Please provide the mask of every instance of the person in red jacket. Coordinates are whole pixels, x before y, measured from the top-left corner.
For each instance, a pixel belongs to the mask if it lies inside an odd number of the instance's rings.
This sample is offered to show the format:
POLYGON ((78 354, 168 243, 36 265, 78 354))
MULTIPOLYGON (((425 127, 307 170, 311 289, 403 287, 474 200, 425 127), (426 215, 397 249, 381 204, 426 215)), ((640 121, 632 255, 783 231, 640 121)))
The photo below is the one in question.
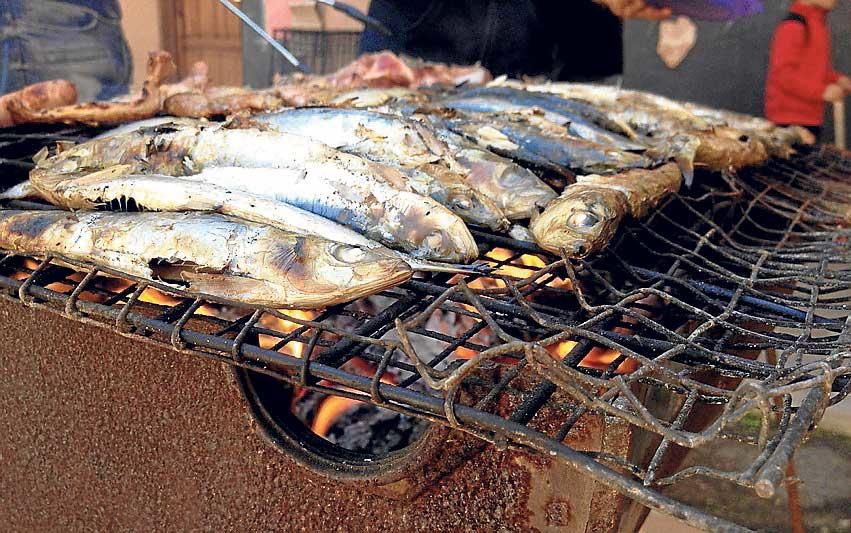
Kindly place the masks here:
POLYGON ((765 95, 765 114, 768 119, 780 125, 796 125, 806 127, 818 138, 823 122, 825 102, 839 102, 851 92, 851 80, 833 69, 831 57, 831 38, 826 16, 836 6, 836 0, 796 0, 790 8, 790 13, 778 27, 774 35, 771 50, 765 95))

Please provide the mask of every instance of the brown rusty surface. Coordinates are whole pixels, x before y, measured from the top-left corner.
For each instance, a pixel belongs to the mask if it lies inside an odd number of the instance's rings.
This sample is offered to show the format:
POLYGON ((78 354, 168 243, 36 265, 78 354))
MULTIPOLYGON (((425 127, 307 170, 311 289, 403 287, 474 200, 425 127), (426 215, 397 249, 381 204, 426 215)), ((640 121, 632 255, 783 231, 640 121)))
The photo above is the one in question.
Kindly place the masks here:
POLYGON ((500 452, 491 446, 412 501, 395 501, 370 494, 351 485, 329 482, 302 469, 255 434, 237 391, 223 365, 129 340, 112 333, 3 300, 0 304, 0 344, 2 348, 0 389, 0 460, 3 464, 0 486, 0 531, 60 530, 290 530, 387 531, 530 530, 532 513, 553 525, 587 515, 593 483, 562 466, 550 470, 546 464, 514 452, 500 452), (546 497, 543 510, 530 510, 530 485, 552 482, 562 488, 546 497))

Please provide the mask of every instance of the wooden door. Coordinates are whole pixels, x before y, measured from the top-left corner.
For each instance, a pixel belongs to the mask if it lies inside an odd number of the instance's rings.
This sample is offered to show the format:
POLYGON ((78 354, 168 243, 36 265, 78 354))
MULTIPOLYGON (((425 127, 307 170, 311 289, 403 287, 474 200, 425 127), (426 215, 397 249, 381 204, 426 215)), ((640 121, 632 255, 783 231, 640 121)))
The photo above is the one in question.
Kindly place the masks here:
POLYGON ((182 76, 195 61, 205 61, 209 67, 211 83, 215 85, 243 85, 241 22, 224 7, 215 0, 160 0, 164 48, 174 54, 178 70, 182 76))

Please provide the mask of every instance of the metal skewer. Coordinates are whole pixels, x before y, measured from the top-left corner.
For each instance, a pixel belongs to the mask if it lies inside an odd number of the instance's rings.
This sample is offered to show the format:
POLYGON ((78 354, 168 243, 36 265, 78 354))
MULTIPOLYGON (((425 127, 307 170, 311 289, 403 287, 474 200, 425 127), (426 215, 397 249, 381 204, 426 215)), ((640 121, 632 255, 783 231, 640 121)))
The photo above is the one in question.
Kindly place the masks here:
POLYGON ((299 59, 258 25, 247 15, 228 0, 219 0, 220 3, 240 19, 243 23, 260 36, 298 70, 304 73, 310 73, 309 68, 300 62, 299 59))
POLYGON ((387 36, 392 36, 393 32, 385 25, 380 21, 368 15, 363 13, 356 8, 348 4, 334 0, 316 0, 318 4, 323 4, 343 13, 367 26, 372 28, 387 36))

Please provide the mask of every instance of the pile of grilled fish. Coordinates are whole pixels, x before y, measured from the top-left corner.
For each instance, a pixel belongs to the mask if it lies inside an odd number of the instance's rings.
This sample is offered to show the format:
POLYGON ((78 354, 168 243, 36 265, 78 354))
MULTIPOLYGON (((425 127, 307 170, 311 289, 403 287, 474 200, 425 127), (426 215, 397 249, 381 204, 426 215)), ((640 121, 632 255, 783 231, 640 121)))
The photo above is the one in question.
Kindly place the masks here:
POLYGON ((417 271, 464 273, 475 269, 480 251, 469 227, 535 241, 544 250, 567 257, 584 257, 605 248, 625 216, 642 217, 668 195, 691 183, 697 166, 725 173, 764 162, 769 156, 787 157, 802 140, 801 132, 754 118, 605 86, 557 83, 534 85, 501 78, 480 86, 409 88, 338 88, 321 92, 308 106, 244 112, 214 120, 166 116, 126 124, 79 145, 62 144, 38 153, 29 179, 0 195, 3 200, 40 199, 61 210, 0 210, 0 250, 90 262, 96 266, 213 299, 282 308, 316 309, 340 304, 402 284, 417 271))

